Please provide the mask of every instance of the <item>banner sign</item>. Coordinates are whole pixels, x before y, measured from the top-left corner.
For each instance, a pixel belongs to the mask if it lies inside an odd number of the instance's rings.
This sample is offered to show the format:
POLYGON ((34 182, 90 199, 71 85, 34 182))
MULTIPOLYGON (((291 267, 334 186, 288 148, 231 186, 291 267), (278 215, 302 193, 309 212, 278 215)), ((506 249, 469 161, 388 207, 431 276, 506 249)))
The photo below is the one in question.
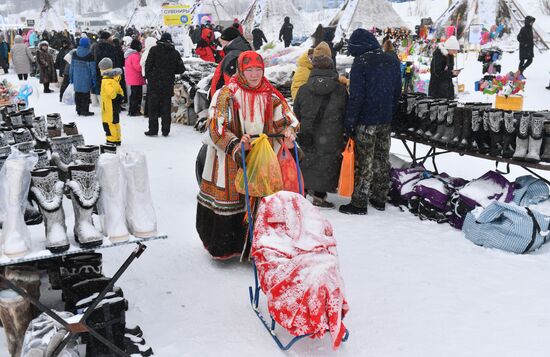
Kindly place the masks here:
POLYGON ((166 5, 162 6, 162 10, 163 20, 164 26, 177 26, 190 25, 192 21, 192 16, 190 13, 190 5, 166 5))
POLYGON ((201 25, 206 24, 210 21, 212 24, 212 18, 211 14, 198 14, 198 24, 201 25))

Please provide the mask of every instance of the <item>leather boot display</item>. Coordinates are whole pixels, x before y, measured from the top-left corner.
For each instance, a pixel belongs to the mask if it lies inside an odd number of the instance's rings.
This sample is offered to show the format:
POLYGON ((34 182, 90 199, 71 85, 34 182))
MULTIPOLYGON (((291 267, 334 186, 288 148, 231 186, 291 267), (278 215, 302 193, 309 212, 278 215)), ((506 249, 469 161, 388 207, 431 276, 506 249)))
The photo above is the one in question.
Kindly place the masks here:
POLYGON ((63 126, 60 114, 58 113, 51 113, 53 114, 48 114, 46 118, 47 126, 47 132, 49 137, 52 138, 61 136, 62 132, 62 126, 63 126))
POLYGON ((550 162, 550 122, 545 122, 544 125, 543 147, 543 151, 541 156, 541 160, 545 162, 550 162))
POLYGON ((73 165, 69 167, 70 179, 67 183, 68 188, 70 189, 75 217, 75 225, 74 230, 75 240, 83 247, 88 248, 98 246, 103 243, 103 236, 96 228, 93 224, 92 216, 94 207, 98 200, 100 187, 97 180, 94 165, 84 164, 86 165, 73 165))
POLYGON ((533 113, 531 116, 530 128, 529 133, 529 139, 528 152, 525 158, 526 161, 533 162, 539 162, 541 158, 540 156, 541 152, 543 132, 544 130, 544 125, 547 119, 546 113, 533 113))
POLYGON ((101 193, 98 208, 102 223, 103 232, 108 236, 111 241, 117 242, 124 241, 129 239, 129 234, 126 225, 126 185, 120 161, 117 155, 109 154, 102 154, 99 158, 97 164, 97 172, 101 193))
POLYGON ((58 170, 52 166, 47 168, 37 169, 31 172, 32 183, 31 190, 31 194, 35 202, 37 202, 45 222, 46 248, 53 253, 59 253, 67 250, 70 245, 67 235, 67 230, 65 222, 65 216, 62 203, 65 184, 59 180, 58 170))
POLYGON ((77 126, 75 122, 69 122, 71 123, 63 124, 63 132, 68 136, 80 134, 79 133, 77 126))
POLYGON ((447 101, 441 101, 438 107, 437 122, 437 127, 436 132, 432 136, 432 140, 437 141, 435 142, 440 142, 443 135, 444 135, 446 126, 446 121, 448 110, 449 103, 445 102, 447 101))
POLYGON ((521 118, 520 118, 517 131, 516 144, 516 148, 514 153, 513 158, 517 160, 525 160, 529 146, 529 129, 531 118, 531 114, 528 112, 522 112, 521 118))
POLYGON ((418 128, 415 133, 420 136, 423 136, 425 132, 429 129, 430 119, 429 114, 430 116, 430 104, 434 101, 430 99, 423 99, 418 102, 416 108, 416 119, 418 123, 418 128))
POLYGON ((504 120, 503 118, 504 125, 502 145, 503 146, 502 157, 510 159, 513 155, 515 150, 515 146, 516 130, 517 124, 521 118, 521 113, 514 113, 511 111, 505 111, 504 114, 504 120), (515 115, 518 114, 518 116, 515 115))
POLYGON ((128 229, 131 234, 139 238, 146 238, 155 236, 157 233, 157 223, 155 211, 152 200, 150 189, 147 165, 145 155, 138 152, 129 152, 124 155, 121 160, 126 180, 126 221, 128 225, 128 229))
POLYGON ((493 110, 489 112, 489 124, 491 145, 490 146, 490 156, 502 156, 503 146, 502 148, 503 134, 503 122, 504 124, 503 112, 499 110, 493 110))
POLYGON ((0 319, 2 323, 7 342, 8 352, 11 357, 18 357, 20 356, 23 344, 25 332, 29 324, 33 317, 33 313, 31 305, 29 301, 12 290, 7 289, 0 291, 0 319))
POLYGON ((453 139, 455 136, 455 121, 457 121, 456 111, 457 107, 457 102, 450 102, 447 111, 445 126, 441 140, 442 143, 447 146, 451 146, 453 139))

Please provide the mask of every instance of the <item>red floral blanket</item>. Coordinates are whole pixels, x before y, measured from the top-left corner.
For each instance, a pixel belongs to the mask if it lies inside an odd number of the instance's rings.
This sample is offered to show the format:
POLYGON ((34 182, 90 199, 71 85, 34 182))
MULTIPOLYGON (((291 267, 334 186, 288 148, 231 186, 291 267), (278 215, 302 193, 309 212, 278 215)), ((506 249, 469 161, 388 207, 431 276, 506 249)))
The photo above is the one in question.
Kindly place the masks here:
POLYGON ((307 334, 312 334, 312 338, 322 338, 328 330, 332 338, 334 350, 339 346, 346 330, 342 319, 349 309, 344 294, 344 285, 340 273, 336 245, 330 223, 322 217, 318 209, 299 194, 284 191, 262 199, 255 225, 252 255, 255 260, 262 290, 267 296, 269 313, 277 322, 295 336, 307 334))

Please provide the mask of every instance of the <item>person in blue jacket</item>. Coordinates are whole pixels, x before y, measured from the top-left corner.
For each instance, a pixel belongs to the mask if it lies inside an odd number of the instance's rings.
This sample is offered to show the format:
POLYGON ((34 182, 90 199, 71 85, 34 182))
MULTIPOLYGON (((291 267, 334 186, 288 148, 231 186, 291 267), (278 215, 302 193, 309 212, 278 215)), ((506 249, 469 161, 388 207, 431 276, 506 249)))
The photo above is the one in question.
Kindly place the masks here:
POLYGON ((389 151, 391 143, 391 121, 402 91, 400 63, 395 57, 383 52, 379 43, 373 34, 361 28, 354 31, 349 40, 348 51, 355 58, 350 73, 350 80, 349 97, 344 124, 347 136, 355 138, 355 167, 354 190, 350 204, 341 206, 340 212, 348 214, 367 214, 368 203, 377 210, 384 210, 389 188, 389 151))
POLYGON ((9 44, 5 41, 3 34, 0 33, 0 69, 1 67, 6 75, 8 73, 9 65, 9 56, 10 48, 9 44))
POLYGON ((81 38, 77 49, 72 58, 70 68, 70 83, 74 86, 76 110, 79 116, 91 116, 95 114, 89 111, 89 106, 91 102, 90 92, 95 92, 97 88, 96 67, 95 58, 90 49, 90 38, 81 38))

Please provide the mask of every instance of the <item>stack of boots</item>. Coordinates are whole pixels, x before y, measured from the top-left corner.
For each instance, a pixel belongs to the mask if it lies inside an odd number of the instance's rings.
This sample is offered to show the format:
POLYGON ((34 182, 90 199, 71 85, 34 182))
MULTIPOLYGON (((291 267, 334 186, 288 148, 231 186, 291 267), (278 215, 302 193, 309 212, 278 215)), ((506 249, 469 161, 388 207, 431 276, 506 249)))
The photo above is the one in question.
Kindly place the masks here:
POLYGON ((100 154, 108 153, 112 154, 116 154, 117 152, 117 146, 109 144, 103 144, 101 145, 100 146, 100 154))
POLYGON ((75 224, 74 231, 75 239, 82 247, 87 248, 98 246, 103 243, 103 235, 94 227, 92 217, 93 209, 99 197, 99 185, 96 176, 94 165, 75 165, 69 167, 70 179, 67 184, 71 192, 71 197, 75 215, 75 224))
POLYGON ((491 143, 490 148, 490 156, 502 156, 503 149, 502 145, 503 139, 503 125, 504 121, 503 112, 497 109, 489 111, 489 119, 490 139, 491 143))
POLYGON ((63 124, 63 132, 66 134, 64 135, 70 136, 79 134, 77 126, 75 122, 71 122, 67 124, 63 124))
POLYGON ((72 141, 71 137, 63 137, 54 137, 50 139, 52 153, 51 157, 52 163, 56 166, 62 171, 61 177, 64 182, 68 177, 69 166, 73 161, 72 154, 73 156, 73 148, 72 141))
POLYGON ((483 105, 480 109, 480 116, 482 120, 480 130, 478 134, 479 141, 478 142, 478 149, 481 154, 488 154, 490 150, 490 133, 489 135, 490 129, 489 123, 490 113, 490 109, 486 109, 483 105))
POLYGON ((35 113, 33 108, 29 108, 29 109, 22 110, 21 113, 23 125, 28 128, 31 128, 32 126, 32 122, 34 118, 35 113))
POLYGON ((10 124, 13 129, 17 129, 23 127, 23 119, 20 112, 14 112, 10 114, 9 113, 9 118, 10 124))
POLYGON ((81 146, 77 146, 76 151, 73 156, 75 163, 80 164, 90 164, 95 165, 99 157, 100 153, 99 146, 91 145, 85 145, 81 146))
POLYGON ((399 98, 398 102, 397 107, 395 118, 392 122, 392 131, 397 133, 401 133, 405 131, 405 127, 407 106, 407 98, 404 94, 399 98))
POLYGON ((148 357, 153 355, 153 351, 150 346, 148 346, 143 338, 143 333, 138 325, 131 329, 125 328, 125 349, 126 353, 132 356, 148 357))
POLYGON ((424 136, 429 139, 430 138, 437 132, 437 124, 439 105, 439 101, 433 101, 430 105, 429 120, 429 124, 427 129, 424 133, 424 136))
MULTIPOLYGON (((126 221, 128 225, 128 229, 131 234, 139 238, 146 238, 156 236, 157 232, 157 224, 155 211, 152 200, 150 189, 146 159, 144 154, 139 152, 128 152, 122 158, 122 165, 126 182, 126 221)), ((329 203, 324 199, 324 203, 329 203)))
POLYGON ((418 99, 417 95, 413 94, 408 94, 407 97, 406 113, 405 128, 405 132, 410 133, 412 133, 416 131, 417 127, 417 123, 416 119, 415 110, 417 103, 418 99))
POLYGON ((425 131, 429 129, 430 119, 429 117, 430 113, 430 103, 433 101, 430 99, 422 99, 417 103, 416 110, 416 119, 418 123, 418 128, 415 134, 419 136, 424 136, 425 131))
POLYGON ((529 146, 529 129, 531 118, 531 114, 528 112, 522 112, 521 118, 520 118, 517 131, 516 144, 516 148, 513 155, 513 159, 518 160, 523 160, 526 158, 529 146))
POLYGON ((13 136, 13 132, 11 128, 5 127, 0 128, 0 129, 2 132, 4 139, 5 143, 6 141, 8 145, 12 145, 15 144, 15 140, 13 136))
POLYGON ((11 152, 11 147, 9 146, 2 146, 4 147, 0 147, 0 171, 3 166, 6 160, 10 154, 11 152))
POLYGON ((24 215, 30 183, 30 171, 35 162, 32 159, 24 156, 20 156, 16 158, 10 158, 4 163, 5 171, 5 181, 4 194, 0 199, 4 201, 3 207, 5 207, 5 219, 2 226, 2 232, 3 250, 5 255, 12 259, 22 257, 30 251, 30 233, 25 223, 24 215))
POLYGON ((550 162, 550 122, 545 122, 544 125, 543 147, 543 151, 541 156, 541 160, 545 162, 550 162))
POLYGON ((50 162, 46 150, 40 149, 36 149, 31 150, 31 153, 36 154, 38 158, 38 160, 34 168, 35 169, 43 168, 49 166, 50 162))
POLYGON ((440 103, 438 107, 437 124, 437 128, 435 133, 431 132, 434 134, 431 139, 436 142, 440 142, 443 135, 445 131, 446 125, 446 121, 448 110, 448 108, 449 104, 445 101, 440 103))
POLYGON ((26 141, 28 142, 24 142, 13 145, 14 149, 15 148, 22 153, 26 154, 30 153, 34 148, 35 150, 35 146, 33 141, 26 141))
POLYGON ((544 113, 535 113, 531 115, 530 129, 529 134, 530 134, 528 147, 529 147, 525 160, 529 162, 539 162, 541 158, 540 155, 541 154, 542 140, 544 129, 545 123, 547 119, 547 115, 544 113))
MULTIPOLYGON (((40 300, 40 275, 39 270, 32 266, 24 265, 16 265, 7 267, 6 268, 4 277, 18 287, 26 291, 30 296, 36 300, 40 300)), ((39 310, 34 306, 32 307, 33 313, 33 317, 37 317, 39 314, 39 310)))
MULTIPOLYGON (((87 279, 80 281, 65 289, 64 288, 63 294, 65 301, 65 310, 76 313, 78 312, 77 307, 81 309, 89 306, 98 295, 101 292, 109 285, 111 278, 103 277, 99 277, 97 278, 87 279)), ((122 290, 115 286, 110 292, 112 297, 119 296, 124 297, 122 290)))
POLYGON ((103 277, 102 270, 102 255, 99 253, 81 253, 61 258, 60 260, 53 263, 48 269, 49 280, 52 287, 52 289, 67 289, 76 283, 87 279, 91 279, 103 277))
POLYGON ((464 123, 466 120, 466 110, 464 106, 458 107, 458 105, 455 109, 454 116, 453 129, 453 133, 451 141, 451 147, 456 147, 456 148, 460 147, 462 139, 462 134, 464 130, 464 123))
POLYGON ((22 127, 24 128, 20 128, 13 130, 13 134, 15 143, 17 144, 25 142, 32 142, 34 138, 33 137, 29 129, 22 127))
POLYGON ((46 118, 47 126, 47 132, 49 137, 52 138, 61 136, 62 132, 62 126, 63 126, 60 115, 59 113, 51 113, 53 114, 48 114, 46 118))
POLYGON ((85 141, 83 135, 81 134, 77 134, 69 136, 72 146, 76 148, 76 147, 85 145, 85 141))
MULTIPOLYGON (((86 322, 93 329, 116 346, 123 351, 125 350, 124 342, 125 326, 125 311, 126 301, 121 297, 115 297, 102 300, 90 315, 86 322)), ((86 357, 110 357, 115 355, 108 347, 101 342, 90 335, 86 346, 86 357)))
POLYGON ((441 137, 441 142, 446 146, 451 146, 453 142, 453 138, 455 137, 455 122, 458 121, 456 116, 457 102, 451 102, 448 107, 444 131, 441 137))
POLYGON ((4 135, 4 131, 1 129, 0 130, 0 147, 8 146, 9 144, 5 134, 4 135))
POLYGON ((32 307, 29 301, 12 290, 0 290, 0 317, 6 337, 9 356, 14 357, 19 357, 22 350, 25 332, 29 324, 33 317, 33 312, 32 307))
POLYGON ((521 119, 521 112, 515 113, 511 111, 504 111, 504 125, 502 145, 503 147, 502 156, 508 159, 512 157, 514 153, 515 148, 515 144, 516 132, 517 125, 521 119))
POLYGON ((60 181, 57 169, 52 167, 37 169, 31 172, 32 181, 31 194, 34 200, 38 205, 45 222, 46 248, 53 253, 58 253, 66 251, 69 247, 69 243, 65 221, 65 216, 62 203, 64 188, 64 182, 60 181))
POLYGON ((40 149, 49 150, 49 145, 46 128, 46 122, 45 117, 41 116, 39 117, 35 117, 32 121, 32 128, 30 129, 36 143, 36 147, 40 149))
POLYGON ((103 232, 108 236, 111 241, 116 242, 125 241, 129 239, 129 234, 126 225, 125 201, 126 189, 126 185, 120 161, 117 155, 109 154, 102 154, 97 161, 97 171, 99 183, 101 191, 100 203, 98 207, 102 222, 103 232))
POLYGON ((473 106, 471 109, 471 136, 470 147, 473 151, 478 152, 481 145, 483 120, 477 107, 473 106))

